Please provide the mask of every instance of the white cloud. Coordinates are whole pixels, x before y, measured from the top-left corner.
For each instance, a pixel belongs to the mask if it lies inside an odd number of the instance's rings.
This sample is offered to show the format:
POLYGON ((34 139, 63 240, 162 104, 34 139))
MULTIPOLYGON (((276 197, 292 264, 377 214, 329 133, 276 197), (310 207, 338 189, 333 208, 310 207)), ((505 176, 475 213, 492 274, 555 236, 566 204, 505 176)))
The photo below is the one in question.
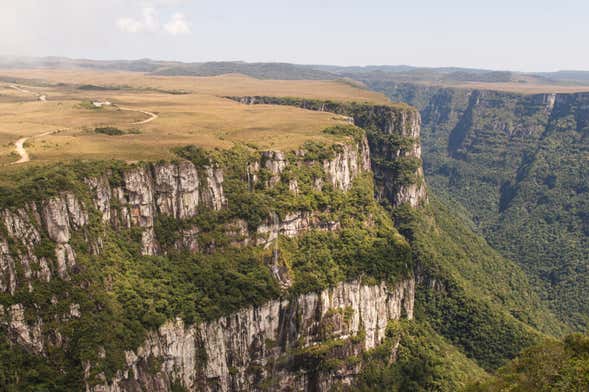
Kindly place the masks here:
POLYGON ((117 21, 117 25, 120 30, 124 32, 131 33, 136 33, 141 31, 142 29, 142 23, 137 20, 130 18, 119 18, 117 21))
POLYGON ((190 27, 188 22, 185 17, 183 13, 175 13, 169 22, 164 25, 164 30, 168 33, 172 35, 177 35, 186 34, 190 33, 190 27))
POLYGON ((119 18, 117 21, 117 25, 120 30, 129 33, 152 32, 159 30, 159 25, 157 13, 155 9, 151 7, 144 7, 142 10, 142 16, 140 19, 136 19, 127 17, 119 18))
MULTIPOLYGON (((120 30, 127 33, 157 32, 162 31, 159 21, 158 11, 152 7, 144 7, 142 10, 142 14, 141 18, 122 17, 117 20, 117 25, 120 30)), ((163 25, 163 31, 172 35, 190 34, 190 26, 184 14, 180 13, 175 13, 169 21, 163 25)))
POLYGON ((159 29, 159 26, 158 17, 155 9, 150 7, 145 7, 143 10, 143 24, 145 28, 146 31, 155 31, 159 29))

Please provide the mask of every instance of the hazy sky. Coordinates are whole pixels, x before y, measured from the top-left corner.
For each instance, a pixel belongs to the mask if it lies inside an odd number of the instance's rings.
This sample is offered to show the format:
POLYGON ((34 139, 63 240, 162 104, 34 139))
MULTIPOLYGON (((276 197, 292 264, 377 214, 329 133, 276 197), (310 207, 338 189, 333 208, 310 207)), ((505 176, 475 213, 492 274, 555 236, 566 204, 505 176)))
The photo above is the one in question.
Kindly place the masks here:
POLYGON ((127 59, 146 58, 191 61, 234 60, 350 65, 383 64, 404 64, 424 66, 458 66, 533 71, 565 69, 589 69, 589 0, 360 0, 215 0, 0 0, 0 55, 57 56, 99 59, 127 59))

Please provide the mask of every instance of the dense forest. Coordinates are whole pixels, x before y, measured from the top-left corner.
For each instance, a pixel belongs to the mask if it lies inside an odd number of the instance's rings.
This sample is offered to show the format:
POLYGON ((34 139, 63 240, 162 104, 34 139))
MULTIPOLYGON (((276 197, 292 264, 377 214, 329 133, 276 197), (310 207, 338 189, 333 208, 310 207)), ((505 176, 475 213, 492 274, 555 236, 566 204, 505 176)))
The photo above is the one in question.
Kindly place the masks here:
POLYGON ((386 82, 372 82, 371 86, 388 94, 392 99, 409 103, 419 108, 423 121, 421 139, 424 152, 424 167, 428 183, 433 193, 464 208, 477 231, 506 257, 515 261, 525 270, 539 296, 571 327, 580 331, 587 330, 589 309, 584 293, 589 289, 589 172, 586 165, 589 154, 589 128, 588 93, 526 95, 514 93, 424 86, 386 82))

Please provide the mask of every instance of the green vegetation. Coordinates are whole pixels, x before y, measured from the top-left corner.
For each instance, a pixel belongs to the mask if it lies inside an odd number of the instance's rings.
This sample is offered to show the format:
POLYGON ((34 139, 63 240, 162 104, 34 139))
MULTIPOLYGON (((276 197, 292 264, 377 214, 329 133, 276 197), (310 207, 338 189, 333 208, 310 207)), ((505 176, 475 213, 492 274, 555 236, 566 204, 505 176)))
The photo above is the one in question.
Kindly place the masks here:
POLYGON ((127 134, 138 134, 142 133, 140 131, 136 129, 128 130, 122 130, 118 128, 114 127, 97 127, 99 128, 95 128, 94 132, 98 134, 102 134, 110 136, 119 136, 127 134))
POLYGON ((490 392, 507 391, 530 392, 567 391, 589 391, 589 336, 578 334, 568 335, 563 341, 548 340, 526 350, 498 371, 497 375, 486 381, 471 385, 467 390, 471 392, 490 392))
POLYGON ((335 126, 326 128, 323 132, 332 135, 336 135, 349 137, 357 143, 361 143, 365 135, 365 131, 361 128, 357 127, 353 125, 337 125, 335 126))
MULTIPOLYGON (((550 209, 558 209, 557 192, 544 194, 537 186, 556 189, 563 180, 570 188, 573 175, 584 175, 580 165, 565 177, 551 176, 551 148, 537 150, 519 169, 517 182, 508 182, 507 167, 520 159, 500 154, 505 139, 484 133, 493 148, 484 151, 480 135, 473 137, 470 131, 479 118, 474 108, 450 135, 451 145, 430 147, 444 163, 433 176, 434 189, 441 193, 440 199, 430 193, 430 205, 417 210, 404 206, 388 210, 374 199, 374 182, 386 180, 396 185, 414 183, 421 161, 404 155, 417 143, 414 139, 381 133, 383 114, 392 107, 313 100, 257 97, 270 102, 350 115, 366 130, 373 156, 376 180, 368 172, 356 178, 349 192, 338 191, 325 177, 322 160, 333 158, 343 146, 307 140, 301 152, 285 154, 289 165, 278 176, 263 165, 258 170, 251 167, 262 159, 260 151, 241 145, 230 149, 204 150, 193 145, 174 150, 178 157, 195 163, 201 179, 208 167, 222 168, 227 207, 217 211, 202 207, 193 218, 180 220, 157 215, 154 229, 163 253, 159 256, 141 256, 141 228, 117 229, 103 223, 91 200, 83 178, 106 173, 112 186, 120 186, 126 165, 120 162, 78 162, 57 166, 36 167, 3 175, 0 185, 0 208, 14 208, 45 199, 65 190, 72 190, 90 210, 90 225, 74 235, 71 241, 78 264, 70 280, 35 281, 32 291, 20 286, 15 295, 0 295, 0 305, 24 304, 27 320, 42 319, 44 336, 68 338, 65 346, 49 343, 45 359, 9 345, 4 327, 0 332, 0 380, 10 391, 82 389, 84 363, 93 363, 89 383, 98 382, 99 373, 111 378, 124 364, 124 350, 138 348, 150 331, 179 316, 189 324, 214 319, 247 306, 324 289, 346 279, 391 283, 415 273, 418 284, 414 321, 391 322, 385 343, 365 355, 357 355, 364 332, 341 340, 333 337, 333 319, 349 318, 349 309, 328 311, 317 331, 324 340, 308 347, 298 347, 290 353, 297 370, 333 372, 362 363, 364 369, 358 380, 358 390, 453 391, 479 380, 472 388, 491 388, 505 381, 524 384, 533 377, 512 375, 534 365, 511 365, 536 361, 536 351, 548 351, 555 361, 558 377, 545 382, 560 386, 583 385, 571 369, 586 369, 586 338, 571 337, 563 344, 550 341, 541 349, 527 349, 551 336, 569 332, 543 303, 520 267, 497 252, 475 231, 472 209, 479 202, 477 222, 488 238, 497 238, 508 225, 498 226, 492 236, 481 222, 496 214, 484 204, 489 201, 506 215, 515 211, 525 216, 531 210, 515 206, 540 195, 550 209), (305 217, 312 227, 293 238, 279 237, 272 250, 251 244, 262 237, 255 229, 296 214, 305 217), (479 189, 466 204, 467 192, 460 185, 456 196, 467 208, 453 201, 443 184, 445 171, 479 189), (189 252, 178 245, 185 231, 197 229, 197 252, 189 252), (269 266, 280 266, 291 287, 280 287, 269 266), (237 222, 248 228, 249 245, 245 245, 243 235, 228 229, 237 222), (485 167, 468 168, 472 154, 485 162, 485 167), (88 239, 101 239, 101 254, 96 256, 88 239), (478 170, 473 180, 462 178, 461 170, 478 170), (70 317, 69 308, 79 304, 81 317, 70 317), (535 358, 504 364, 526 348, 521 358, 535 358), (501 177, 500 196, 492 194, 501 177), (495 379, 485 378, 502 366, 495 379), (297 192, 290 190, 295 179, 297 192)), ((323 131, 335 140, 364 141, 364 130, 350 125, 340 125, 323 131)), ((576 218, 584 202, 569 196, 571 230, 585 229, 576 218)), ((53 250, 46 234, 34 252, 55 263, 53 250)), ((570 117, 558 128, 551 128, 556 138, 568 133, 571 146, 581 140, 569 130, 570 117)), ((121 136, 125 131, 107 126, 96 132, 121 136)), ((149 358, 149 368, 155 371, 161 364, 157 358, 149 358)), ((550 219, 560 221, 566 213, 558 213, 550 219)), ((501 113, 491 121, 510 119, 501 113)), ((562 144, 556 140, 550 147, 558 150, 562 144)), ((576 191, 579 196, 586 192, 582 187, 576 191)), ((550 211, 540 211, 543 220, 550 211)), ((522 142, 519 152, 528 151, 522 142)))
MULTIPOLYGON (((221 163, 225 174, 224 188, 228 199, 228 208, 215 213, 210 211, 199 214, 192 222, 184 222, 185 226, 193 224, 208 231, 209 236, 200 234, 202 238, 214 238, 214 242, 223 244, 222 238, 225 224, 240 219, 245 221, 252 232, 260 225, 270 223, 269 218, 275 214, 282 218, 291 213, 313 213, 320 226, 334 222, 342 227, 336 231, 314 230, 291 239, 282 238, 279 245, 281 256, 292 271, 294 279, 292 293, 300 293, 325 288, 344 279, 363 275, 382 280, 393 280, 411 273, 411 256, 408 244, 397 232, 388 214, 374 199, 372 177, 368 174, 358 177, 348 192, 341 192, 326 183, 320 192, 314 185, 315 179, 325 177, 320 160, 332 157, 337 145, 327 146, 314 143, 312 149, 301 158, 292 153, 287 157, 291 164, 282 172, 281 181, 269 188, 265 184, 271 174, 261 168, 256 186, 250 189, 247 179, 248 163, 260 159, 259 155, 240 147, 229 150, 219 150, 213 153, 212 161, 221 163), (297 179, 298 194, 289 191, 289 179, 297 179), (364 220, 366 216, 371 216, 372 224, 367 226, 364 220), (306 165, 297 165, 296 160, 305 160, 306 165)), ((209 162, 201 150, 190 147, 179 151, 181 155, 197 164, 209 162)), ((171 232, 169 226, 161 232, 171 232)))
POLYGON ((101 86, 90 84, 84 84, 77 87, 79 90, 90 91, 102 91, 117 90, 120 88, 108 86, 110 87, 101 86))
POLYGON ((21 207, 30 202, 38 202, 59 194, 60 192, 68 190, 73 192, 84 199, 90 200, 87 191, 87 186, 83 183, 83 179, 88 177, 97 176, 111 170, 112 172, 111 180, 116 180, 124 168, 129 166, 119 161, 75 161, 58 165, 34 166, 3 172, 0 176, 0 209, 21 207))
MULTIPOLYGON (((351 137, 357 142, 361 142, 365 134, 369 145, 372 165, 378 187, 386 189, 385 197, 391 199, 401 187, 417 183, 423 180, 418 171, 422 164, 422 160, 415 156, 413 150, 419 141, 412 137, 402 135, 409 134, 413 131, 410 127, 419 120, 415 109, 403 104, 374 105, 365 103, 353 102, 341 102, 329 100, 294 98, 290 97, 256 96, 254 97, 226 97, 241 102, 245 101, 255 104, 287 105, 315 111, 328 112, 351 117, 355 125, 340 125, 326 129, 324 133, 351 137), (391 126, 402 132, 389 133, 391 126), (407 129, 398 129, 405 126, 407 129)), ((305 144, 307 150, 313 151, 313 145, 305 144)))
POLYGON ((310 372, 325 371, 329 372, 341 368, 344 364, 343 360, 334 357, 337 351, 345 350, 349 346, 353 344, 353 338, 348 339, 331 339, 323 341, 319 344, 314 345, 296 350, 293 354, 294 359, 293 360, 295 369, 301 368, 310 372))
POLYGON ((99 110, 103 108, 101 106, 97 106, 91 101, 81 101, 77 106, 82 109, 93 110, 99 110))
POLYGON ((103 134, 111 136, 119 136, 125 134, 126 132, 117 128, 113 127, 98 127, 100 128, 95 128, 94 132, 98 134, 103 134))
POLYGON ((589 171, 586 164, 589 153, 589 115, 587 111, 587 94, 559 94, 552 105, 549 94, 523 95, 514 93, 431 87, 380 82, 373 85, 391 97, 418 106, 422 115, 422 141, 425 173, 429 187, 441 198, 464 206, 470 219, 476 223, 474 229, 483 234, 492 246, 508 258, 517 262, 527 274, 536 292, 562 320, 575 329, 585 331, 589 325, 589 303, 584 295, 589 289, 589 215, 589 171))
POLYGON ((553 334, 561 333, 563 327, 542 303, 534 292, 525 275, 518 266, 503 257, 489 246, 485 240, 471 231, 466 219, 453 213, 430 194, 431 206, 418 212, 405 207, 397 209, 395 217, 402 231, 410 240, 418 268, 423 275, 424 282, 416 298, 416 316, 428 321, 432 328, 462 350, 468 357, 473 359, 482 367, 489 370, 497 368, 524 348, 532 344, 543 336, 537 331, 553 334))
POLYGON ((393 391, 458 391, 463 389, 468 383, 485 378, 486 373, 428 325, 427 322, 396 321, 390 323, 387 329, 387 337, 384 343, 364 356, 365 365, 357 381, 355 388, 360 391, 388 390, 393 391))

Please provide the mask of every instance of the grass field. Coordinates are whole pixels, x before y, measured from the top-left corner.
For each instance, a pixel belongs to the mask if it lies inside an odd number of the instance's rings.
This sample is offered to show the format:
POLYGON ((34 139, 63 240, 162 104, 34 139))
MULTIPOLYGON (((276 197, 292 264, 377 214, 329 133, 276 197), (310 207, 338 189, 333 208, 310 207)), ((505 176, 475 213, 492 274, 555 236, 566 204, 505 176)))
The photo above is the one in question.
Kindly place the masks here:
POLYGON ((32 161, 18 166, 76 159, 119 159, 127 161, 164 159, 172 157, 171 148, 192 143, 207 148, 228 148, 238 143, 265 149, 295 149, 307 140, 328 141, 333 137, 320 132, 326 127, 347 121, 343 117, 328 113, 314 112, 286 106, 254 105, 243 105, 222 97, 230 95, 262 95, 291 96, 388 104, 388 100, 382 95, 365 90, 346 82, 332 81, 279 81, 259 80, 239 75, 228 75, 217 77, 168 77, 146 76, 140 73, 46 70, 0 70, 3 82, 0 82, 0 163, 5 170, 14 170, 15 166, 10 164, 19 158, 14 152, 14 142, 21 137, 30 137, 24 145, 32 161), (113 127, 123 130, 125 135, 113 136, 96 133, 94 128, 113 127), (146 124, 133 124, 149 117, 138 110, 156 113, 158 118, 146 124), (114 105, 94 108, 91 101, 109 101, 114 105), (19 91, 9 82, 9 78, 18 78, 19 91), (139 111, 119 110, 128 107, 139 111), (53 133, 40 137, 34 137, 47 132, 53 133), (40 95, 46 96, 46 101, 39 100, 40 95))

